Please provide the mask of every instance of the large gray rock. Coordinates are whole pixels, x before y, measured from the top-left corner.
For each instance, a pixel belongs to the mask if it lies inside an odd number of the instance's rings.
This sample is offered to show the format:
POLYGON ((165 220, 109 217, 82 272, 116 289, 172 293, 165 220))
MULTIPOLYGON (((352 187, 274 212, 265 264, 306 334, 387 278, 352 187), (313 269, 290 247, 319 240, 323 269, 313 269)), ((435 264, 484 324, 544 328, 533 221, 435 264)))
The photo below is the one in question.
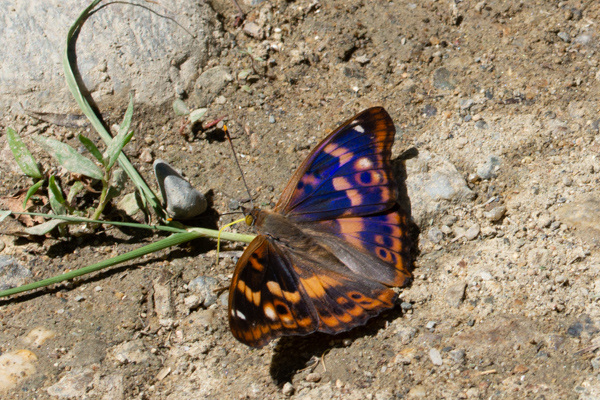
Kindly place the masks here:
MULTIPOLYGON (((152 2, 145 2, 141 5, 118 3, 99 3, 105 6, 90 16, 83 26, 76 43, 77 66, 85 84, 98 104, 109 104, 119 97, 125 97, 131 89, 135 90, 135 102, 157 105, 173 98, 176 91, 189 90, 209 58, 213 31, 222 28, 213 26, 216 20, 214 12, 206 2, 190 2, 186 0, 169 1, 166 8, 152 2)), ((51 112, 67 112, 75 109, 76 105, 66 86, 61 63, 68 30, 77 17, 89 2, 74 0, 51 0, 36 2, 13 0, 0 0, 0 39, 6 48, 0 59, 0 115, 6 111, 23 113, 19 103, 29 110, 51 112)))

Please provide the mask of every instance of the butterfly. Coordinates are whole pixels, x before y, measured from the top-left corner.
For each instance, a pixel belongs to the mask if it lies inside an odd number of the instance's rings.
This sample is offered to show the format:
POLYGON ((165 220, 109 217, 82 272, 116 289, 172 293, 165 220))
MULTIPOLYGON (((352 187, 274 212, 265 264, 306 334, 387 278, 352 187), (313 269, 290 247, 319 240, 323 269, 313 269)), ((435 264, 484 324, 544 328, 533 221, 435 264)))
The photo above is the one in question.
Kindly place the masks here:
POLYGON ((228 312, 230 328, 235 338, 252 347, 262 347, 273 339, 287 335, 307 335, 318 331, 334 335, 365 324, 368 319, 394 306, 397 295, 390 287, 406 286, 412 278, 409 259, 408 216, 397 205, 397 187, 392 175, 391 154, 395 131, 392 119, 382 107, 374 107, 363 111, 344 123, 317 145, 291 178, 275 208, 271 211, 254 208, 246 211, 246 222, 254 227, 258 234, 248 246, 236 264, 230 288, 228 312))

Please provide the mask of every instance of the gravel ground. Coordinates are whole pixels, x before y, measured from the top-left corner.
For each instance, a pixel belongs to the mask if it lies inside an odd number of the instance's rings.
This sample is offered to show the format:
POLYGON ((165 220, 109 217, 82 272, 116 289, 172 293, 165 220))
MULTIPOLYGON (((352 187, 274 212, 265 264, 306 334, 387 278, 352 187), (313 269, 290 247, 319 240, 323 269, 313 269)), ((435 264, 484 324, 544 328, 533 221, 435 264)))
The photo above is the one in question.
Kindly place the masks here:
MULTIPOLYGON (((227 319, 227 295, 213 291, 227 286, 243 244, 229 244, 215 267, 215 241, 202 239, 77 281, 0 302, 0 385, 4 398, 177 399, 594 399, 599 398, 600 296, 600 206, 596 184, 600 181, 599 42, 600 5, 593 1, 366 1, 322 2, 310 0, 266 1, 250 8, 244 26, 235 27, 236 8, 228 1, 216 0, 210 5, 216 12, 213 56, 194 84, 200 90, 184 98, 190 108, 208 107, 207 119, 225 116, 256 203, 267 207, 276 202, 288 179, 313 146, 340 122, 369 106, 384 105, 397 125, 394 164, 406 174, 405 187, 417 231, 414 237, 414 283, 400 291, 399 306, 358 329, 336 336, 318 334, 300 338, 282 338, 257 351, 240 344, 230 334, 227 319), (16 387, 3 382, 19 365, 16 387)), ((208 197, 211 209, 195 223, 212 228, 235 219, 230 213, 247 197, 227 143, 219 129, 190 131, 173 112, 170 102, 159 108, 140 106, 133 117, 136 138, 125 151, 149 182, 154 158, 166 159, 208 197)), ((122 253, 158 238, 144 233, 108 228, 93 236, 49 237, 33 240, 8 234, 14 223, 0 224, 0 263, 7 278, 24 281, 44 278, 122 253)), ((0 148, 2 155, 0 195, 9 196, 30 184, 12 161, 4 138, 5 126, 17 128, 26 139, 34 131, 76 144, 76 135, 87 128, 66 128, 14 114, 1 121, 0 148)), ((106 121, 117 123, 127 104, 106 106, 106 121)), ((34 153, 46 166, 52 163, 39 150, 34 153)), ((117 206, 108 211, 108 217, 121 213, 117 206)), ((57 169, 64 183, 69 175, 57 169)), ((232 231, 248 232, 240 224, 232 231)))

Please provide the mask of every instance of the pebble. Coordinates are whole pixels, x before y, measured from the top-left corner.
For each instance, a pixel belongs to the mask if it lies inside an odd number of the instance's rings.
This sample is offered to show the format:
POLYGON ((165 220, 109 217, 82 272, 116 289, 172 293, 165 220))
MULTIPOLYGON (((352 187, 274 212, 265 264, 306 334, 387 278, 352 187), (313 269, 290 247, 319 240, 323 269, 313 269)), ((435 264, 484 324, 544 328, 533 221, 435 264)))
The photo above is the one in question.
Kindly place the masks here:
POLYGON ((153 298, 155 311, 159 320, 163 320, 172 318, 174 313, 171 295, 171 289, 170 285, 161 283, 156 279, 153 284, 154 293, 153 298))
POLYGON ((477 238, 480 232, 480 228, 479 224, 472 224, 464 234, 464 236, 468 241, 473 240, 477 238))
POLYGON ((464 363, 466 354, 465 350, 461 349, 457 349, 455 350, 451 350, 449 353, 450 358, 456 363, 464 363))
POLYGON ((490 210, 483 213, 483 216, 487 219, 492 222, 496 222, 500 220, 505 214, 507 210, 506 206, 497 206, 490 210))
POLYGON ((321 380, 321 376, 319 373, 313 372, 307 375, 305 379, 308 382, 318 382, 321 380))
POLYGON ((90 367, 83 368, 78 368, 68 371, 58 382, 53 385, 49 386, 46 390, 51 396, 55 396, 60 398, 77 399, 84 398, 87 391, 88 386, 92 381, 94 377, 94 370, 90 367))
POLYGON ((441 366, 443 363, 442 358, 440 353, 437 349, 433 348, 431 348, 429 352, 429 356, 431 360, 434 365, 441 366))
POLYGON ((216 303, 217 299, 217 295, 214 291, 218 286, 218 281, 216 278, 208 276, 200 276, 190 281, 188 285, 188 289, 192 292, 198 295, 202 298, 202 303, 204 307, 208 307, 216 303))
POLYGON ((0 355, 0 393, 11 389, 27 379, 36 372, 36 368, 35 364, 38 359, 34 353, 25 349, 17 350, 0 355))
POLYGON ((570 35, 566 32, 562 31, 557 34, 557 35, 560 39, 567 43, 570 42, 570 35))
POLYGON ((134 216, 138 212, 140 211, 140 207, 138 202, 138 198, 135 192, 134 193, 130 193, 124 196, 117 204, 117 208, 123 211, 126 215, 130 216, 134 216))
POLYGON ((428 237, 431 242, 436 243, 436 244, 441 242, 442 241, 444 236, 443 232, 439 229, 435 227, 432 227, 428 232, 428 237))
POLYGON ((484 270, 479 272, 479 276, 480 276, 482 280, 486 281, 490 281, 493 280, 493 277, 491 273, 487 271, 484 270))
POLYGON ((456 308, 460 307, 465 298, 465 293, 467 285, 463 282, 459 282, 448 287, 445 294, 445 300, 447 303, 449 305, 456 308))
POLYGON ((490 179, 495 176, 496 168, 500 166, 502 162, 500 157, 494 155, 490 155, 486 161, 481 165, 477 168, 476 172, 479 177, 483 180, 490 179))
POLYGON ((434 321, 430 321, 426 324, 426 328, 431 331, 433 331, 436 325, 436 322, 434 321))
POLYGON ((33 329, 22 339, 23 343, 34 346, 39 348, 48 340, 52 339, 56 336, 56 332, 47 328, 41 326, 33 329))
POLYGON ((409 327, 398 330, 396 334, 399 338, 402 344, 406 345, 412 341, 418 332, 416 328, 412 327, 408 328, 409 327))
POLYGON ((407 394, 408 398, 426 398, 427 396, 427 392, 425 388, 421 385, 417 385, 417 386, 412 387, 407 394))
POLYGON ((190 310, 196 309, 202 302, 200 297, 196 295, 191 295, 184 298, 184 303, 187 309, 190 310))
POLYGON ((265 37, 263 31, 259 25, 255 23, 250 21, 245 21, 243 29, 244 33, 253 38, 261 40, 265 37))
POLYGON ((276 121, 275 117, 273 115, 269 115, 269 123, 274 124, 276 121))
POLYGON ((141 161, 145 163, 152 163, 153 159, 152 150, 148 148, 144 148, 140 154, 139 158, 140 160, 141 161))
POLYGON ((154 163, 154 170, 158 185, 161 191, 163 199, 166 204, 167 212, 175 219, 191 219, 203 213, 207 208, 207 201, 204 195, 197 190, 180 174, 171 166, 163 160, 158 159, 154 163))
POLYGON ((139 364, 148 361, 151 354, 145 346, 142 339, 136 339, 131 341, 125 342, 115 346, 109 350, 109 354, 120 364, 132 363, 139 364))
POLYGON ((465 111, 470 109, 474 103, 475 102, 471 99, 460 99, 459 102, 459 107, 460 109, 465 111))
POLYGON ((537 228, 549 228, 554 221, 554 217, 547 213, 542 213, 538 218, 536 224, 537 228))
POLYGON ((4 290, 23 285, 32 275, 31 271, 23 266, 14 259, 8 256, 0 256, 0 290, 4 290))
POLYGON ((287 396, 290 396, 294 394, 295 390, 294 386, 289 382, 287 382, 283 385, 282 392, 283 394, 287 396))
POLYGON ((401 305, 401 309, 405 312, 412 309, 412 304, 409 302, 402 302, 401 305))
POLYGON ((445 90, 454 90, 456 86, 456 80, 448 69, 442 67, 434 71, 433 76, 433 86, 438 89, 445 90))

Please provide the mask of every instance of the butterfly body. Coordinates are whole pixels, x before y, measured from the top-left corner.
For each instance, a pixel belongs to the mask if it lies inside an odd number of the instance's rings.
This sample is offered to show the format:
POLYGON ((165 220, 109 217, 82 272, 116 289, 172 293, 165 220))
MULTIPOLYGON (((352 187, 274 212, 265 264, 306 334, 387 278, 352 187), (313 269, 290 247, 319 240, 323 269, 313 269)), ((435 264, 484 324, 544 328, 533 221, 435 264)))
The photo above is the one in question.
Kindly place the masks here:
POLYGON ((261 347, 273 338, 284 335, 304 335, 317 331, 335 334, 363 324, 374 315, 393 307, 397 295, 388 286, 402 286, 411 279, 408 260, 407 217, 396 204, 396 187, 391 172, 390 154, 395 131, 390 116, 381 108, 372 108, 364 111, 345 123, 320 143, 295 173, 274 210, 252 209, 248 215, 258 234, 238 261, 230 289, 229 304, 229 319, 232 332, 237 339, 253 347, 261 347))

